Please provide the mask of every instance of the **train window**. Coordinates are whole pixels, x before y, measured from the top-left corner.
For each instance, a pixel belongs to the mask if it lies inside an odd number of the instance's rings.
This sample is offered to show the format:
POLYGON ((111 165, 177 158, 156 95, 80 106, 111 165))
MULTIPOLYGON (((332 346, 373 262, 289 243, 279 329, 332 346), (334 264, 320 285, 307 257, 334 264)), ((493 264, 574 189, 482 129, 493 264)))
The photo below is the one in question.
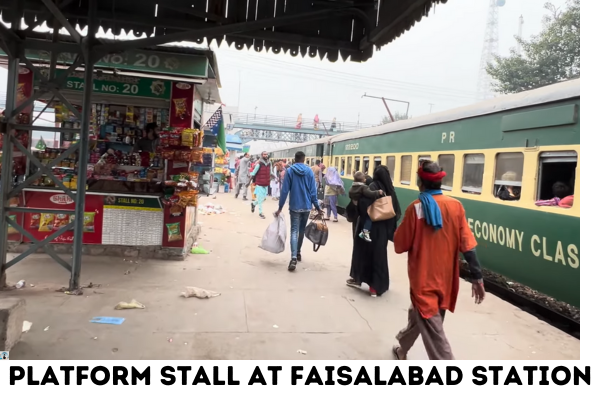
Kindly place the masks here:
POLYGON ((412 156, 408 155, 406 156, 401 156, 400 183, 404 185, 410 185, 411 183, 412 156))
POLYGON ((441 188, 448 191, 452 190, 453 186, 453 177, 454 173, 455 157, 454 155, 447 154, 445 155, 440 155, 438 158, 438 163, 442 169, 446 172, 446 176, 443 178, 441 188))
MULTIPOLYGON (((419 155, 418 160, 418 168, 420 168, 423 162, 424 161, 428 160, 432 160, 431 156, 429 155, 419 155)), ((418 182, 418 174, 415 175, 417 179, 416 181, 418 182)))
POLYGON ((395 180, 394 176, 395 174, 395 156, 390 156, 386 157, 386 165, 388 168, 392 182, 396 181, 395 180))
POLYGON ((370 158, 371 157, 363 157, 363 171, 365 174, 369 174, 370 158))
POLYGON ((341 176, 343 176, 345 175, 345 171, 346 165, 345 158, 342 157, 341 160, 341 164, 339 168, 339 172, 341 176))
POLYGON ((352 172, 356 172, 360 171, 360 157, 355 157, 354 166, 354 171, 352 172))
POLYGON ((346 169, 347 167, 346 173, 347 175, 351 175, 352 173, 351 169, 352 167, 352 159, 351 157, 347 157, 346 169))
POLYGON ((374 167, 373 171, 379 166, 382 164, 381 157, 375 157, 374 160, 374 167))
POLYGON ((515 152, 513 153, 498 153, 496 157, 496 162, 494 180, 494 196, 502 200, 511 201, 516 201, 520 199, 524 161, 524 157, 523 153, 515 152))
POLYGON ((541 152, 540 157, 539 174, 538 181, 539 183, 537 197, 538 200, 547 200, 559 197, 562 201, 558 205, 565 208, 572 208, 576 171, 578 158, 576 151, 559 151, 557 152, 541 152))
POLYGON ((485 158, 484 154, 469 154, 465 156, 464 161, 463 172, 462 191, 466 193, 477 194, 481 194, 482 190, 483 177, 484 173, 484 164, 485 158))
POLYGON ((339 168, 339 157, 335 157, 334 166, 337 168, 339 168))

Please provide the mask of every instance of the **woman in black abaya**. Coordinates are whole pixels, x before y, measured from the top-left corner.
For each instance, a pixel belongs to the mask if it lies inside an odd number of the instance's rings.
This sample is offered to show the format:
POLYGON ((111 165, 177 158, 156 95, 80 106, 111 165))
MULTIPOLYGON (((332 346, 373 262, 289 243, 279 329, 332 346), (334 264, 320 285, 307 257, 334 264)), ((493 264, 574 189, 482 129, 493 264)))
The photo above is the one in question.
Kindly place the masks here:
POLYGON ((380 296, 389 289, 389 276, 387 252, 388 241, 393 241, 393 237, 397 223, 401 216, 401 210, 387 166, 381 165, 375 169, 373 179, 369 186, 371 190, 383 190, 386 196, 392 196, 392 202, 396 216, 388 220, 373 222, 370 234, 372 242, 367 242, 359 237, 359 233, 362 231, 367 210, 374 200, 362 197, 354 210, 349 210, 349 215, 354 214, 353 223, 353 246, 350 277, 346 282, 348 286, 359 288, 363 282, 370 286, 371 297, 380 296))

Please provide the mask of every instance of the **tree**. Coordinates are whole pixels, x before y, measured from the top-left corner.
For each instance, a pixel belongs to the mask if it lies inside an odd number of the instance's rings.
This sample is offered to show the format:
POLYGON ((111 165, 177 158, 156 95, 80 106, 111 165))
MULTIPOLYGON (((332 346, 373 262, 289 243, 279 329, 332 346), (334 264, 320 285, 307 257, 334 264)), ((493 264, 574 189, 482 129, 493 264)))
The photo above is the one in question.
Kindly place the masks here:
MULTIPOLYGON (((395 121, 408 119, 408 117, 406 114, 402 114, 398 111, 395 111, 393 115, 395 121)), ((383 125, 392 122, 389 116, 390 115, 386 116, 383 116, 381 120, 380 125, 383 125)))
POLYGON ((506 94, 524 91, 571 79, 580 77, 580 0, 567 0, 566 9, 562 12, 551 3, 546 3, 544 8, 550 12, 543 20, 544 25, 541 34, 532 37, 529 41, 515 37, 522 49, 522 56, 512 48, 508 57, 494 56, 494 62, 487 65, 487 72, 493 79, 492 87, 495 92, 506 94))

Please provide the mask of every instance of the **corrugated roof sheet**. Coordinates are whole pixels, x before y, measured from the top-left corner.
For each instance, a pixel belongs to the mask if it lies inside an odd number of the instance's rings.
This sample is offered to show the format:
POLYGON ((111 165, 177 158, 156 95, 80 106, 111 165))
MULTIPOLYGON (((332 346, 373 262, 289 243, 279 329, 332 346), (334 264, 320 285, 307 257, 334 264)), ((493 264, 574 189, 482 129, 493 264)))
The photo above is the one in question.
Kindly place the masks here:
MULTIPOLYGON (((167 35, 184 32, 191 32, 183 40, 201 43, 206 39, 210 44, 214 39, 219 45, 224 40, 240 49, 253 47, 257 51, 266 49, 278 54, 282 50, 294 55, 327 57, 331 61, 335 61, 341 56, 343 60, 365 61, 372 56, 374 47, 378 48, 390 42, 408 30, 429 13, 435 4, 446 3, 447 0, 284 0, 155 0, 151 1, 133 0, 98 0, 98 16, 102 30, 112 30, 113 34, 131 33, 137 37, 167 35), (206 29, 223 28, 236 24, 236 28, 212 36, 206 29), (298 20, 294 17, 311 14, 312 19, 298 20), (241 24, 257 23, 251 30, 241 24), (262 25, 261 20, 270 20, 262 25)), ((9 24, 17 11, 22 15, 27 25, 44 22, 49 26, 53 26, 53 17, 40 0, 0 0, 1 19, 9 24), (21 12, 17 10, 16 4, 23 7, 21 12)), ((59 4, 61 10, 70 23, 84 29, 87 25, 87 1, 76 1, 62 0, 59 4)))

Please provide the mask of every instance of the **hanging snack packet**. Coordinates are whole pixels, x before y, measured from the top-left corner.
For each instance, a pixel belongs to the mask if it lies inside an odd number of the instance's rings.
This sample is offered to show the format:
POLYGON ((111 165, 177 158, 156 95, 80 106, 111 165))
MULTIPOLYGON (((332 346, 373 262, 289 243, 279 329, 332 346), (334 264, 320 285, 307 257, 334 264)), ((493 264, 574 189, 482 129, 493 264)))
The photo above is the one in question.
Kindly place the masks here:
POLYGON ((54 214, 48 213, 41 214, 41 215, 38 232, 48 232, 52 231, 52 227, 54 219, 54 214))
POLYGON ((182 98, 180 99, 173 99, 173 102, 175 107, 176 113, 176 117, 183 119, 187 114, 186 98, 182 98))
MULTIPOLYGON (((75 214, 71 214, 70 216, 69 214, 69 223, 74 222, 75 220, 75 214)), ((74 225, 68 230, 70 231, 74 231, 74 225)))
POLYGON ((180 230, 180 223, 173 223, 171 224, 166 224, 167 231, 168 235, 168 242, 183 240, 180 230))
MULTIPOLYGON (((9 225, 7 231, 8 235, 15 234, 19 233, 13 226, 9 225)), ((8 217, 11 221, 16 222, 16 215, 11 215, 8 217)))
POLYGON ((96 230, 94 228, 95 216, 95 212, 85 212, 84 215, 83 233, 92 233, 96 230))
POLYGON ((194 144, 194 130, 188 129, 184 129, 181 134, 181 145, 183 146, 187 146, 192 147, 194 144))

